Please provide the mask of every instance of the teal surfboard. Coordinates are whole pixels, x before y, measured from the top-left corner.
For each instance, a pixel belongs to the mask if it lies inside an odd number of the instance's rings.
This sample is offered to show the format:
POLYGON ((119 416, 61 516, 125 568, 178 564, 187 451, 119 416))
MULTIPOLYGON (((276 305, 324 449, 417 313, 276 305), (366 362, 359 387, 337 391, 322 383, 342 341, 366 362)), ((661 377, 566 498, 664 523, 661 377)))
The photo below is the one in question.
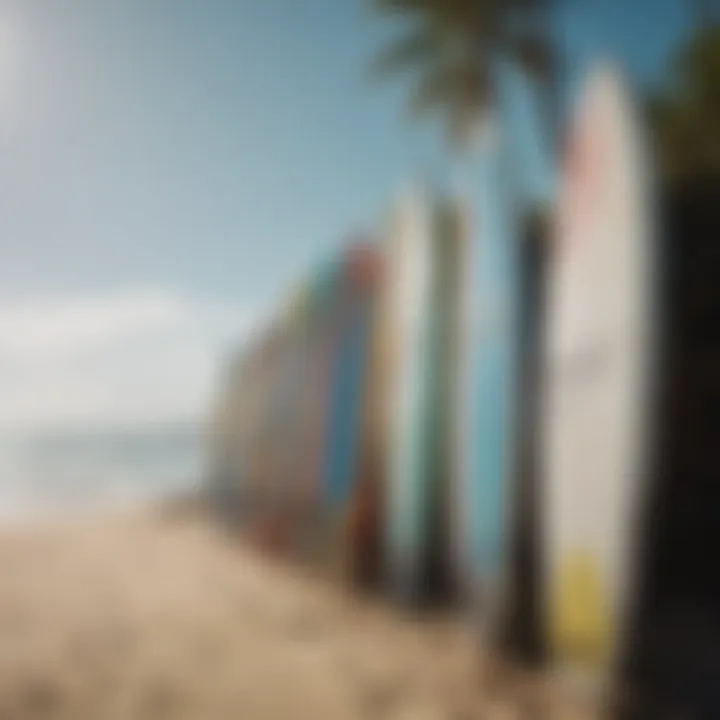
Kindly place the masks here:
POLYGON ((327 512, 332 515, 343 514, 352 494, 358 461, 360 427, 362 416, 366 369, 369 358, 369 339, 371 327, 373 300, 373 274, 376 275, 377 257, 373 248, 357 248, 355 253, 348 253, 339 301, 342 306, 330 379, 331 389, 325 474, 323 496, 327 512))
POLYGON ((530 215, 548 207, 552 196, 552 173, 530 90, 512 69, 501 66, 499 114, 473 163, 464 197, 467 245, 463 288, 464 316, 459 368, 461 378, 458 461, 459 491, 457 496, 458 564, 485 640, 505 650, 510 636, 516 646, 532 634, 538 600, 533 574, 538 571, 533 559, 540 539, 536 524, 538 495, 536 446, 537 392, 538 305, 543 281, 536 246, 530 244, 526 223, 530 215))

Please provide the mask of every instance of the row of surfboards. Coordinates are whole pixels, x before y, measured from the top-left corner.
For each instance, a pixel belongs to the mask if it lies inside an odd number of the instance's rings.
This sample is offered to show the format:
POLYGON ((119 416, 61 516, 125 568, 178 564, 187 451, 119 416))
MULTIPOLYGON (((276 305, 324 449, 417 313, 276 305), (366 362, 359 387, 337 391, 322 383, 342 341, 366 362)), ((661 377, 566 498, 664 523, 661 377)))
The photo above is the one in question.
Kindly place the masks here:
MULTIPOLYGON (((481 209, 467 197, 442 198, 417 186, 406 193, 382 230, 379 244, 360 244, 317 273, 237 362, 217 410, 211 476, 214 496, 266 546, 293 555, 322 556, 356 580, 379 579, 404 601, 422 601, 437 592, 458 591, 482 611, 482 629, 493 641, 507 634, 507 623, 520 622, 516 608, 535 608, 530 624, 547 647, 553 666, 597 689, 611 679, 617 665, 632 595, 634 514, 642 489, 648 385, 652 347, 650 308, 652 272, 649 184, 638 124, 619 76, 606 68, 591 75, 571 129, 550 236, 544 238, 544 263, 537 264, 538 248, 512 224, 517 218, 502 182, 486 182, 481 209), (547 292, 536 291, 541 271, 547 292)), ((496 141, 480 160, 502 172, 504 144, 496 141)))

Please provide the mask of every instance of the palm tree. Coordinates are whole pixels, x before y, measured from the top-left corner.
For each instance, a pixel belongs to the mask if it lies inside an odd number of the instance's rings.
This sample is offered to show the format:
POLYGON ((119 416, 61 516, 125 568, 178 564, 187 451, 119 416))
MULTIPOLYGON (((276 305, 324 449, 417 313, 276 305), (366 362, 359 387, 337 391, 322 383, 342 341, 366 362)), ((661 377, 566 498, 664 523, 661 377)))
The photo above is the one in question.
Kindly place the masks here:
POLYGON ((406 21, 407 31, 376 58, 374 69, 380 76, 409 72, 418 77, 410 99, 410 107, 413 116, 439 110, 446 115, 448 133, 453 146, 465 151, 497 99, 496 65, 499 61, 508 60, 516 64, 532 79, 548 85, 554 76, 552 49, 546 24, 551 0, 374 0, 374 5, 384 13, 406 21))

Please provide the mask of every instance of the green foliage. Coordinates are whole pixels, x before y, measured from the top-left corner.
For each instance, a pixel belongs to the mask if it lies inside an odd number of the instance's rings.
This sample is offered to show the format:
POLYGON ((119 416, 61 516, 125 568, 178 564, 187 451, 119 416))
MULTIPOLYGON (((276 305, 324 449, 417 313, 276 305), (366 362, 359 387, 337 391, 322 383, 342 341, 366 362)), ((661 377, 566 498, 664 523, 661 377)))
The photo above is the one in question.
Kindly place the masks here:
POLYGON ((720 25, 701 27, 671 60, 667 84, 649 100, 649 116, 655 139, 660 168, 664 175, 671 179, 710 172, 720 172, 720 25))

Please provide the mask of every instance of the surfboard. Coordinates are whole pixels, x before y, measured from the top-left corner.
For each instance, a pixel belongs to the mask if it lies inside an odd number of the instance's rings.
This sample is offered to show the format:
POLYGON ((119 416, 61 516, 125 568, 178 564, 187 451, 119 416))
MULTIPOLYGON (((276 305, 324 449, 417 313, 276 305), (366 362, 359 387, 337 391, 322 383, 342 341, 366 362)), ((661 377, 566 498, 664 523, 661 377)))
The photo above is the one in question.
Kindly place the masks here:
POLYGON ((366 317, 367 307, 361 305, 355 308, 346 323, 338 351, 337 364, 333 379, 330 436, 328 440, 328 466, 325 480, 324 501, 332 513, 344 505, 351 490, 355 451, 356 423, 358 419, 361 399, 367 329, 366 317))
POLYGON ((296 507, 297 536, 296 547, 298 556, 313 560, 322 549, 317 546, 321 542, 320 519, 322 514, 324 461, 329 433, 328 428, 331 391, 330 377, 333 358, 336 351, 334 327, 334 313, 337 289, 341 271, 341 264, 336 257, 318 267, 312 279, 310 310, 308 318, 306 345, 306 376, 303 391, 303 420, 299 431, 302 436, 303 459, 299 468, 299 483, 296 507))
POLYGON ((332 569, 344 575, 347 570, 347 553, 351 552, 348 523, 355 484, 358 478, 358 463, 362 439, 363 404, 365 397, 373 298, 379 260, 376 249, 369 246, 355 246, 348 249, 338 301, 340 306, 337 333, 337 347, 332 365, 328 433, 323 495, 324 521, 328 526, 325 549, 332 569))
POLYGON ((246 407, 242 404, 245 356, 239 353, 232 357, 218 385, 208 424, 206 456, 206 472, 204 487, 211 506, 220 519, 235 526, 242 518, 245 450, 244 443, 245 432, 243 411, 246 407))
POLYGON ((550 285, 548 292, 544 461, 545 588, 546 630, 553 666, 575 684, 594 693, 607 689, 621 653, 627 615, 633 592, 633 563, 637 505, 642 494, 648 381, 651 353, 650 292, 654 274, 647 177, 639 129, 622 76, 611 68, 601 66, 589 75, 573 123, 562 178, 554 246, 549 259, 550 285))
POLYGON ((276 542, 278 549, 285 553, 292 549, 292 520, 298 489, 298 470, 303 454, 303 440, 300 430, 304 422, 303 394, 306 383, 306 344, 309 295, 307 284, 300 284, 294 288, 283 303, 280 316, 282 346, 279 352, 278 364, 274 381, 276 395, 274 449, 276 460, 276 471, 273 490, 274 498, 273 502, 276 542))
POLYGON ((397 376, 397 318, 395 313, 397 292, 397 268, 398 254, 395 250, 397 211, 391 213, 380 233, 379 252, 382 258, 378 268, 373 300, 368 320, 368 363, 360 430, 357 478, 353 489, 348 526, 348 558, 347 577, 353 584, 364 587, 375 586, 383 580, 386 537, 385 529, 390 480, 389 458, 391 443, 392 412, 397 376))
POLYGON ((387 527, 389 535, 388 556, 392 589, 401 601, 417 605, 446 597, 453 584, 453 504, 455 500, 454 475, 456 470, 453 437, 456 430, 457 372, 457 344, 459 335, 460 277, 463 235, 456 204, 445 197, 432 198, 419 194, 406 197, 399 209, 391 251, 394 257, 390 282, 394 285, 389 314, 394 320, 396 338, 391 386, 394 400, 391 417, 387 527))
POLYGON ((251 442, 252 449, 256 456, 255 474, 252 493, 253 500, 252 513, 253 534, 259 544, 268 550, 277 551, 281 549, 278 543, 277 509, 278 499, 277 483, 280 469, 278 447, 279 443, 278 424, 278 363, 281 358, 282 327, 274 317, 268 327, 264 330, 255 359, 256 364, 251 380, 255 385, 255 391, 259 393, 256 406, 257 412, 254 418, 255 428, 251 442))
POLYGON ((329 432, 324 480, 324 502, 331 514, 346 502, 351 489, 358 425, 360 414, 367 344, 368 306, 371 278, 360 275, 354 265, 368 264, 371 260, 369 248, 363 248, 365 257, 359 248, 352 248, 346 256, 338 302, 340 306, 336 341, 337 345, 333 360, 330 380, 331 386, 329 432))
POLYGON ((430 522, 432 451, 430 438, 434 374, 433 359, 433 325, 434 209, 423 192, 416 190, 404 198, 399 208, 394 245, 397 289, 394 308, 397 334, 397 371, 392 410, 388 508, 386 521, 387 543, 386 547, 390 588, 400 601, 415 604, 423 599, 428 548, 431 529, 430 522))
POLYGON ((518 312, 520 285, 519 258, 519 235, 514 227, 513 194, 507 171, 506 140, 495 126, 491 136, 486 137, 479 161, 479 182, 475 194, 466 194, 462 202, 466 240, 464 288, 463 336, 461 340, 461 374, 465 391, 461 399, 459 451, 460 493, 459 523, 461 530, 461 571, 480 633, 486 642, 493 643, 501 624, 501 614, 507 603, 510 554, 511 510, 517 435, 518 353, 518 312))
POLYGON ((459 371, 462 306, 462 281, 467 241, 465 219, 461 204, 454 197, 442 196, 437 199, 434 224, 431 305, 431 368, 428 374, 429 390, 428 416, 429 422, 427 449, 429 456, 429 497, 428 520, 429 526, 428 591, 433 599, 444 600, 458 591, 457 545, 458 531, 454 509, 458 496, 457 474, 459 470, 456 441, 458 430, 459 393, 464 392, 459 371))

